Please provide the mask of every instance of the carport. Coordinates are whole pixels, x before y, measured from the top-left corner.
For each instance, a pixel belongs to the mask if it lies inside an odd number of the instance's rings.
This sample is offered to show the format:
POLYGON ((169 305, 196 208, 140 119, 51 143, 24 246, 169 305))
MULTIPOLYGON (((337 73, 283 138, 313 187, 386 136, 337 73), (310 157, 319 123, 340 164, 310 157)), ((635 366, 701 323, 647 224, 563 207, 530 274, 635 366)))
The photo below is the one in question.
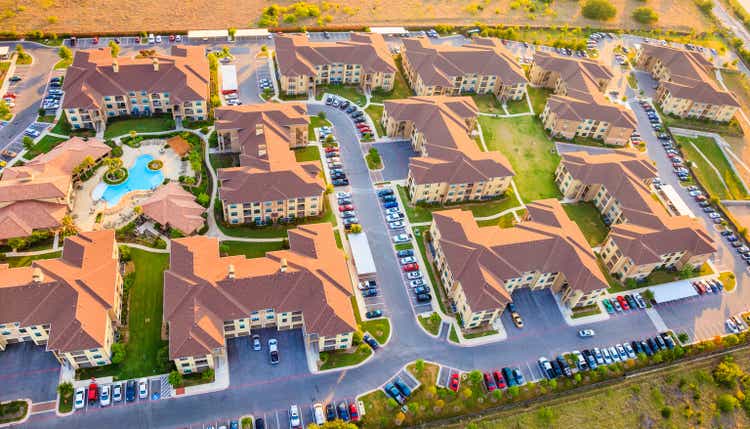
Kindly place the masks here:
POLYGON ((376 269, 373 256, 370 249, 369 242, 366 233, 362 232, 361 233, 349 234, 348 239, 351 247, 354 264, 359 278, 361 279, 371 277, 375 275, 376 269))
POLYGON ((685 280, 667 284, 652 288, 651 289, 654 295, 654 300, 657 304, 689 298, 698 295, 695 289, 692 285, 690 281, 685 280))
POLYGON ((229 36, 228 30, 190 30, 187 35, 188 39, 192 41, 209 40, 217 40, 219 39, 228 40, 229 36))
POLYGON ((264 28, 253 28, 251 29, 240 29, 236 30, 234 37, 236 41, 245 40, 249 40, 268 39, 270 35, 269 31, 264 28))

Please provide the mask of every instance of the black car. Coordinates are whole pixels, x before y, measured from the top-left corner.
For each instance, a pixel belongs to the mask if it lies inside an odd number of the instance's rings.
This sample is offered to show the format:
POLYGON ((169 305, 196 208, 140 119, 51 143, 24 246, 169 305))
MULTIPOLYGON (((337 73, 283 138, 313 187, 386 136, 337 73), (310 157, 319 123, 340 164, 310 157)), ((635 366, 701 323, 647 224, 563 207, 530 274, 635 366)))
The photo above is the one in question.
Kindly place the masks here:
MULTIPOLYGON (((650 357, 655 353, 649 344, 648 341, 641 341, 640 344, 643 351, 646 355, 650 357)), ((649 339, 649 341, 653 341, 651 340, 649 339)))
POLYGON ((589 368, 593 370, 597 368, 598 366, 596 362, 595 358, 590 351, 590 350, 586 349, 582 351, 582 354, 587 363, 589 368))
POLYGON ((639 308, 635 300, 632 295, 624 295, 624 297, 628 303, 631 309, 634 309, 639 308))
POLYGON ((428 293, 422 293, 424 294, 419 294, 416 296, 416 300, 419 302, 427 302, 431 301, 431 295, 428 293))
POLYGON ((364 115, 362 111, 356 111, 356 112, 351 114, 351 117, 355 118, 360 117, 362 117, 364 115))
POLYGON ((265 429, 264 419, 262 418, 256 418, 254 428, 257 429, 265 429))
POLYGON ((328 403, 326 406, 326 417, 327 421, 331 421, 336 420, 337 416, 336 415, 336 411, 335 407, 332 403, 328 403))
POLYGON ((354 118, 354 123, 358 123, 357 124, 366 122, 365 119, 361 118, 356 118, 355 120, 354 118))
POLYGON ((557 362, 559 365, 563 375, 564 375, 568 377, 572 376, 572 371, 566 359, 562 356, 558 356, 557 358, 557 362))
POLYGON ((363 341, 369 345, 373 350, 377 350, 379 346, 378 342, 372 337, 368 334, 363 335, 363 341))
POLYGON ((337 405, 338 416, 341 420, 345 421, 349 421, 350 418, 347 403, 342 401, 337 405))
POLYGON ((333 102, 333 98, 329 96, 329 97, 326 98, 325 104, 327 105, 331 105, 333 102))
POLYGON ((675 348, 675 343, 671 336, 667 333, 662 333, 661 336, 663 339, 668 349, 670 349, 670 350, 675 348))
POLYGON ((349 183, 348 179, 335 179, 331 181, 334 186, 344 186, 349 185, 349 183))
POLYGON ((136 394, 136 384, 135 380, 128 380, 126 384, 126 400, 127 402, 131 402, 135 400, 136 394))
POLYGON ((349 114, 350 114, 356 111, 357 109, 358 108, 354 105, 352 105, 346 109, 346 113, 349 114))
POLYGON ((639 342, 637 341, 633 341, 632 340, 631 345, 635 353, 638 354, 644 353, 644 352, 639 342))
POLYGON ((655 339, 654 340, 661 350, 665 350, 667 347, 667 346, 664 340, 661 336, 657 336, 653 338, 655 339))
POLYGON ((507 382, 508 387, 510 387, 516 385, 515 379, 513 376, 511 369, 507 367, 503 367, 501 371, 504 378, 507 382))
POLYGON ((558 362, 557 361, 553 359, 550 363, 551 363, 553 372, 554 372, 554 378, 559 377, 562 375, 562 371, 560 366, 558 362))
POLYGON ((351 103, 349 101, 345 100, 339 106, 339 107, 341 110, 345 110, 346 108, 350 106, 351 103))

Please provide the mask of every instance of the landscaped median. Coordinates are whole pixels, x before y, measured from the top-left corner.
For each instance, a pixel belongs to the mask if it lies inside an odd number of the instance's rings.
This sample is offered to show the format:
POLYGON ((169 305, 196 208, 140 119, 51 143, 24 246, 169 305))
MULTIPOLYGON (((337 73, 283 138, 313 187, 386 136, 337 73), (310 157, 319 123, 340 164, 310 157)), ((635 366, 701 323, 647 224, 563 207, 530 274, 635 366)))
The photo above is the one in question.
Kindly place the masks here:
POLYGON ((0 403, 0 424, 13 423, 24 419, 28 412, 29 402, 22 400, 16 400, 3 403, 0 403))
POLYGON ((518 200, 510 187, 502 197, 495 199, 444 205, 431 205, 423 204, 411 205, 408 190, 405 186, 398 185, 397 189, 407 216, 410 222, 414 223, 423 222, 430 222, 432 219, 432 212, 436 211, 454 209, 462 209, 471 210, 475 217, 488 217, 504 211, 511 208, 519 206, 518 200))
POLYGON ((704 136, 690 137, 674 134, 674 137, 686 159, 693 163, 691 169, 696 178, 706 189, 710 195, 721 200, 748 199, 748 192, 721 149, 713 138, 704 136))

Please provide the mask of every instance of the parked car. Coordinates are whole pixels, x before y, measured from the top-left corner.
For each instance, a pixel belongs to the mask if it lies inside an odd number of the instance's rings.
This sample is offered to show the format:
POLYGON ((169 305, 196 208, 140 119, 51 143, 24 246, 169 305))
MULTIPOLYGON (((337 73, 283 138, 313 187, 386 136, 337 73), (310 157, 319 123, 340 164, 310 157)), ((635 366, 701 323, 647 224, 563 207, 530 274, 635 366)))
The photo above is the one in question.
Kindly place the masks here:
POLYGON ((120 383, 116 383, 113 387, 112 392, 112 398, 113 402, 120 402, 122 399, 122 386, 120 383))
POLYGON ((592 329, 582 329, 584 330, 579 330, 578 333, 579 337, 584 338, 591 337, 595 336, 595 331, 592 329))
POLYGON ((316 425, 321 425, 325 424, 326 420, 326 417, 324 413, 323 406, 321 403, 317 403, 313 405, 313 417, 316 425))
POLYGON ((138 383, 138 395, 139 399, 147 399, 148 395, 148 385, 146 381, 141 379, 138 383))
POLYGON ((431 295, 429 294, 418 294, 416 297, 417 301, 420 302, 427 302, 431 301, 431 295))
POLYGON ((126 383, 126 400, 127 402, 131 402, 135 400, 136 394, 136 384, 135 380, 128 380, 126 383))
POLYGON ((418 295, 421 294, 426 294, 430 292, 430 288, 427 286, 418 286, 413 289, 414 293, 418 295))
POLYGON ((394 384, 389 382, 384 387, 384 389, 389 396, 390 396, 400 404, 404 404, 404 398, 394 384))
POLYGON ((483 373, 483 377, 485 386, 488 392, 491 392, 497 389, 497 386, 492 375, 488 373, 484 372, 486 373, 483 373))
POLYGON ((111 402, 111 386, 109 385, 105 385, 101 387, 100 396, 100 405, 103 407, 109 406, 111 402))
POLYGON ((402 269, 406 272, 415 271, 419 270, 419 265, 416 263, 408 263, 404 265, 403 264, 402 269))
POLYGON ((279 358, 278 343, 277 339, 272 338, 268 340, 269 356, 270 363, 273 365, 278 364, 280 360, 279 358))
POLYGON ((336 412, 336 408, 333 403, 328 403, 326 406, 326 419, 327 421, 331 421, 336 420, 337 417, 336 412))
POLYGON ((85 396, 86 388, 84 387, 80 387, 76 389, 74 397, 74 408, 76 409, 80 409, 84 407, 85 403, 85 396))
POLYGON ((408 234, 397 234, 399 235, 395 235, 392 237, 392 241, 397 244, 401 243, 405 243, 410 241, 410 238, 408 234))
POLYGON ((551 364, 548 359, 544 357, 540 357, 538 360, 538 365, 543 375, 549 379, 551 379, 555 378, 554 370, 553 369, 551 364))
POLYGON ((397 378, 394 380, 394 384, 405 397, 409 397, 410 396, 412 392, 410 388, 403 382, 401 378, 397 378))
POLYGON ((302 421, 299 413, 299 409, 297 405, 291 405, 289 412, 289 419, 290 427, 294 429, 302 429, 302 421))
POLYGON ((357 408, 355 403, 353 402, 349 404, 350 420, 354 422, 360 421, 359 420, 359 416, 357 408))
POLYGON ((415 272, 411 272, 407 273, 407 279, 412 280, 421 279, 423 276, 421 272, 422 271, 413 271, 415 272))
POLYGON ((400 250, 397 252, 397 256, 400 257, 409 257, 414 255, 414 253, 413 249, 406 249, 404 250, 400 250))
POLYGON ((423 279, 416 279, 414 280, 410 280, 409 282, 409 286, 414 288, 415 287, 424 286, 425 284, 423 279))
POLYGON ((255 351, 259 351, 263 348, 262 347, 259 334, 254 334, 252 337, 252 349, 255 351))
POLYGON ((380 310, 371 310, 373 311, 368 311, 366 314, 366 318, 371 319, 379 317, 383 316, 382 315, 382 311, 380 310))
POLYGON ((378 350, 379 346, 378 342, 371 336, 369 334, 365 333, 363 337, 363 341, 369 345, 373 350, 378 350))
POLYGON ((449 384, 448 386, 451 391, 457 392, 459 387, 459 374, 457 373, 453 373, 450 377, 449 384))
POLYGON ((415 257, 411 256, 407 256, 409 257, 404 257, 399 260, 401 265, 404 265, 413 263, 417 262, 415 257))
POLYGON ((388 188, 384 188, 377 191, 377 193, 378 197, 382 197, 395 194, 394 193, 394 191, 392 189, 388 188))

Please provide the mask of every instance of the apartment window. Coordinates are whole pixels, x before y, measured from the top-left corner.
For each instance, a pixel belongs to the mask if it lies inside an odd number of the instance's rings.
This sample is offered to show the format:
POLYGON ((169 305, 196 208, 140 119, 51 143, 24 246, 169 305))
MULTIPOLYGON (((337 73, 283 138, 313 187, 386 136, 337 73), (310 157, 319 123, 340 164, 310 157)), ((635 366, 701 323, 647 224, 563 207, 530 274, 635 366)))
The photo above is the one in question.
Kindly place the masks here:
POLYGON ((2 331, 2 335, 10 335, 11 333, 10 331, 4 330, 6 331, 2 331))
POLYGON ((97 363, 96 361, 97 365, 104 365, 107 363, 103 361, 97 361, 97 363))
POLYGON ((35 334, 36 337, 41 337, 42 335, 41 333, 37 332, 35 334))

